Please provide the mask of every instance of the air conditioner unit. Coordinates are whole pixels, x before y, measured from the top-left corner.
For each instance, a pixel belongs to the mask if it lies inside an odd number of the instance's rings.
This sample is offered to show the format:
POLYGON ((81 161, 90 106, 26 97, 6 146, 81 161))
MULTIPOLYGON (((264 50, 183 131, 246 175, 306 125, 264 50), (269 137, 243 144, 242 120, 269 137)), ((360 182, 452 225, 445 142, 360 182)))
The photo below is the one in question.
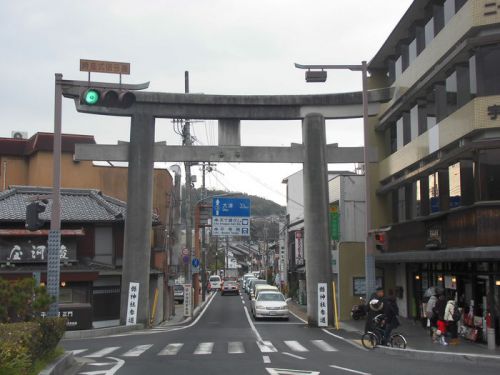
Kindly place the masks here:
POLYGON ((11 134, 12 138, 19 139, 27 139, 28 137, 28 133, 24 131, 19 131, 15 130, 17 131, 12 131, 11 134))

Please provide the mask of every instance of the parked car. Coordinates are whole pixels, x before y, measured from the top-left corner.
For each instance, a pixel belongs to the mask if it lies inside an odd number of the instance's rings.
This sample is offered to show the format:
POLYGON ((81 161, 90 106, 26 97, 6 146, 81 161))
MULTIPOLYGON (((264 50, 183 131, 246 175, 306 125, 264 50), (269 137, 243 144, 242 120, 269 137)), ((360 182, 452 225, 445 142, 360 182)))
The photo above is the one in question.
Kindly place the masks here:
POLYGON ((174 287, 174 301, 176 301, 180 303, 183 303, 184 301, 184 286, 180 284, 175 284, 174 287))
POLYGON ((208 288, 208 290, 219 290, 221 287, 221 277, 217 275, 213 275, 209 277, 208 288))
POLYGON ((256 285, 268 285, 266 280, 257 279, 257 280, 252 281, 249 296, 248 294, 250 301, 255 295, 255 289, 256 285))
POLYGON ((248 280, 246 286, 245 291, 249 296, 252 286, 253 282, 257 281, 258 280, 260 279, 254 278, 248 280))
POLYGON ((258 294, 263 291, 274 291, 279 292, 279 289, 275 286, 270 285, 266 284, 258 284, 254 286, 254 291, 253 298, 257 298, 258 294))
POLYGON ((245 283, 243 288, 246 293, 248 293, 248 291, 249 285, 251 280, 258 279, 254 277, 256 276, 251 275, 253 276, 251 276, 247 278, 246 277, 245 283))
POLYGON ((289 319, 289 312, 287 303, 282 293, 273 291, 263 291, 258 294, 257 298, 251 301, 251 311, 253 316, 256 320, 260 318, 281 318, 287 320, 289 319))
POLYGON ((232 294, 239 295, 239 287, 237 282, 236 281, 228 280, 224 282, 221 288, 221 296, 223 295, 232 294))
POLYGON ((255 278, 255 275, 254 277, 253 273, 247 273, 243 275, 241 285, 241 286, 244 290, 246 286, 248 280, 255 278))

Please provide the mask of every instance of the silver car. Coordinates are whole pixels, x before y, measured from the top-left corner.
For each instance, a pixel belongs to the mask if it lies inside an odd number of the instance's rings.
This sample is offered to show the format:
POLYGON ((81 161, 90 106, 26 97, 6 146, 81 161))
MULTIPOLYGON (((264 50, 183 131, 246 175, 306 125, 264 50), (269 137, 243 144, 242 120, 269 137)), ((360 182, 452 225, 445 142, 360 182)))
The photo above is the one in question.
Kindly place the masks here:
POLYGON ((256 320, 260 318, 279 318, 287 320, 289 319, 289 312, 287 302, 285 298, 282 293, 278 292, 270 291, 261 291, 257 296, 257 298, 251 301, 251 311, 253 316, 256 320))

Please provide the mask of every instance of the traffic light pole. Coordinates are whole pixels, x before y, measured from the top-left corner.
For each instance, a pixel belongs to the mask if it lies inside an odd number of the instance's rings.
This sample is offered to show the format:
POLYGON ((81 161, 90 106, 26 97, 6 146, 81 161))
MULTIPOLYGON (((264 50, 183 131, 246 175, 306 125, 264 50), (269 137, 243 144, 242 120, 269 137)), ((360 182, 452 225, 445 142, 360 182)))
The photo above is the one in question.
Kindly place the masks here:
POLYGON ((62 104, 62 88, 61 84, 62 78, 62 74, 56 73, 55 78, 54 134, 53 141, 53 184, 50 228, 48 238, 47 275, 47 292, 53 299, 48 312, 48 316, 55 317, 59 315, 59 297, 60 265, 60 209, 61 160, 62 104))

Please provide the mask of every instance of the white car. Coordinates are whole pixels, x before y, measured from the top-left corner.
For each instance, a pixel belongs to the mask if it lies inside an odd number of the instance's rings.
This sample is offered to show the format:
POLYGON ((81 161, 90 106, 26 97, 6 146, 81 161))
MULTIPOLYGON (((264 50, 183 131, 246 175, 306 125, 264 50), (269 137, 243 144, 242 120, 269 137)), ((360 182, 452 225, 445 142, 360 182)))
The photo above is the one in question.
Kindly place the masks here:
POLYGON ((221 288, 221 280, 220 276, 214 275, 213 275, 209 277, 209 289, 212 290, 220 290, 221 288))
POLYGON ((255 319, 264 318, 280 318, 288 320, 289 318, 289 312, 287 302, 285 298, 282 293, 273 291, 261 291, 256 298, 251 301, 251 308, 252 314, 255 319))

